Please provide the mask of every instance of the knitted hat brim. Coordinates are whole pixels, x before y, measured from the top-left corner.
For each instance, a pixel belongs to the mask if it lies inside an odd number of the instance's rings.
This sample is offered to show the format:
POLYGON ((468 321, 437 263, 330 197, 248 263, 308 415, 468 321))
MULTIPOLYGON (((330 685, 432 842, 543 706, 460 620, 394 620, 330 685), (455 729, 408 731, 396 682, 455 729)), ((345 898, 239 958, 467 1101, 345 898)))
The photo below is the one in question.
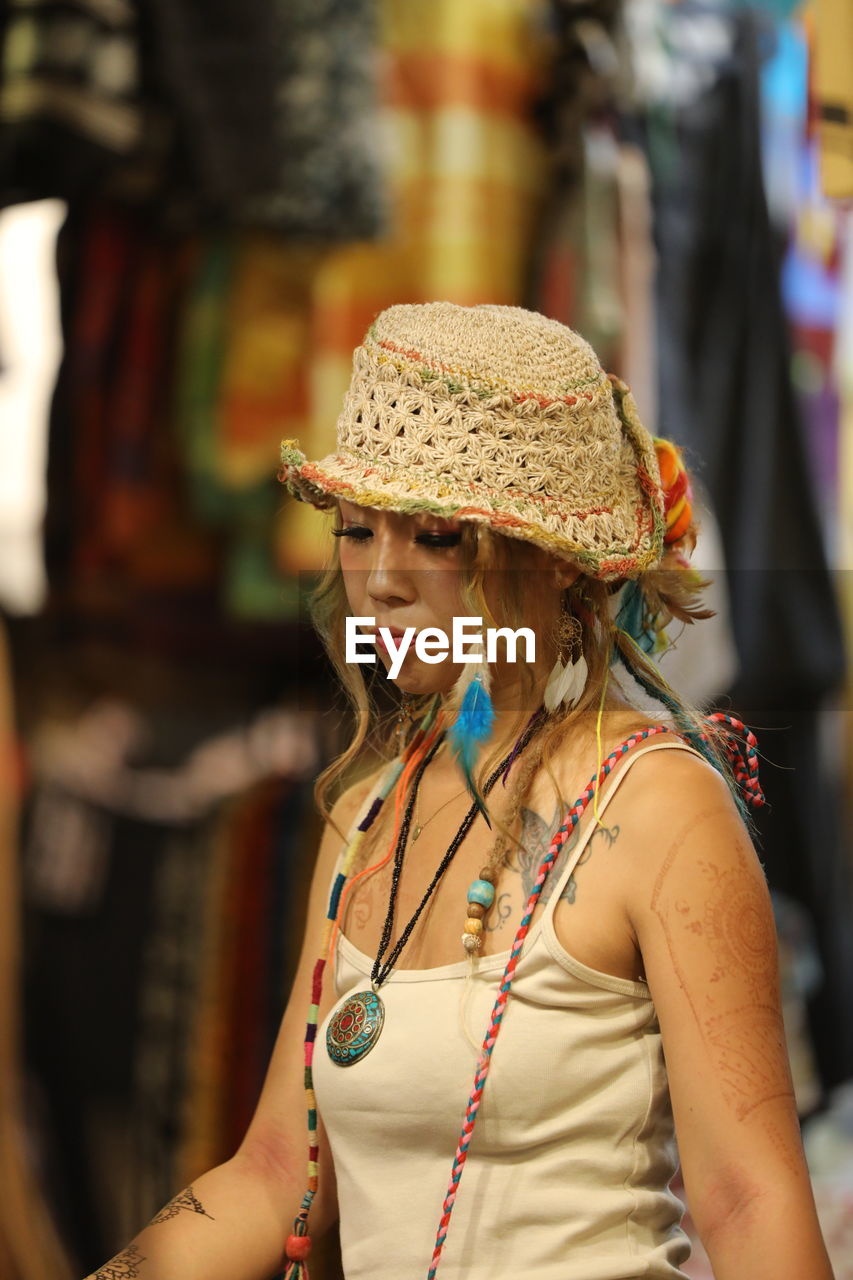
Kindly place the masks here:
POLYGON ((293 440, 282 441, 280 478, 293 495, 321 510, 332 509, 340 498, 355 505, 408 514, 422 513, 486 524, 503 535, 523 540, 570 561, 591 576, 607 581, 630 577, 657 565, 662 554, 664 522, 655 455, 646 445, 647 435, 641 426, 636 434, 633 407, 623 402, 630 397, 624 385, 613 379, 615 400, 624 431, 619 480, 609 494, 588 509, 568 510, 560 495, 533 495, 506 487, 499 493, 477 482, 429 472, 424 468, 402 470, 345 450, 312 463, 293 440), (620 543, 613 543, 614 523, 629 533, 620 543))

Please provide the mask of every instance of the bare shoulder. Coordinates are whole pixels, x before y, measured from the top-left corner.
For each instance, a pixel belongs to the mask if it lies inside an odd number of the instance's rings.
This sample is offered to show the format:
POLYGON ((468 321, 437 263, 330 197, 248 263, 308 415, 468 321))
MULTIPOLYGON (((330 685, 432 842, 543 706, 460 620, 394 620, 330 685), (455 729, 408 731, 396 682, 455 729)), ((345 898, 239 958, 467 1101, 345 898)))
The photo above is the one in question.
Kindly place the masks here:
POLYGON ((624 820, 630 829, 632 856, 625 870, 629 914, 644 953, 656 944, 664 944, 677 973, 681 967, 679 957, 689 951, 691 968, 701 970, 710 991, 734 966, 736 952, 743 978, 753 976, 759 987, 770 979, 775 961, 775 941, 771 907, 763 869, 725 778, 708 763, 687 751, 657 751, 638 761, 623 789, 624 820))
POLYGON ((677 817, 687 817, 699 806, 704 809, 710 806, 739 821, 737 809, 728 783, 719 770, 697 753, 677 733, 666 731, 655 736, 648 745, 653 749, 646 751, 631 770, 631 777, 625 780, 626 793, 630 794, 633 805, 643 812, 653 811, 670 822, 677 817))
MULTIPOLYGON (((603 789, 616 783, 619 772, 629 772, 633 777, 619 784, 620 790, 630 795, 634 804, 644 795, 650 804, 659 803, 659 791, 672 789, 677 774, 680 782, 695 778, 698 786, 704 774, 710 776, 711 785, 720 778, 718 773, 688 750, 655 750, 659 746, 685 747, 684 740, 662 721, 643 715, 633 708, 626 707, 607 713, 602 722, 600 744, 597 737, 595 717, 591 716, 579 724, 576 732, 566 736, 549 760, 550 770, 566 801, 580 793, 604 762, 610 762, 608 777, 602 784, 603 789), (655 731, 647 743, 636 742, 624 757, 611 759, 620 747, 649 729, 655 731)), ((722 795, 727 789, 724 782, 722 795)))

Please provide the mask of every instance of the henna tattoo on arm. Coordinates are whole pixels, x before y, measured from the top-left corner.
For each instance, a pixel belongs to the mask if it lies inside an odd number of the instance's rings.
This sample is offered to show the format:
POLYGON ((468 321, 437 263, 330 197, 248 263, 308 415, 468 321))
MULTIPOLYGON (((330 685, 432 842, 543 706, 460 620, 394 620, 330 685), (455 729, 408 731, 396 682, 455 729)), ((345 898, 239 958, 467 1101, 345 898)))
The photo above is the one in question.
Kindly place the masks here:
POLYGON ((675 975, 714 1063, 724 1097, 740 1120, 771 1099, 792 1096, 781 1015, 776 997, 776 935, 765 894, 761 892, 742 840, 736 845, 734 865, 723 867, 707 859, 696 863, 706 887, 697 902, 670 891, 670 875, 688 835, 720 811, 714 807, 695 816, 678 833, 665 858, 654 885, 651 906, 661 924, 675 975), (701 956, 708 972, 704 985, 689 981, 684 964, 684 946, 703 944, 701 956), (736 975, 744 996, 737 1005, 721 1001, 717 993, 720 985, 736 975))
POLYGON ((93 1280, 132 1280, 140 1275, 139 1267, 145 1260, 138 1245, 132 1243, 94 1273, 93 1280))
POLYGON ((211 1220, 216 1220, 204 1208, 200 1201, 193 1192, 193 1187, 189 1186, 170 1201, 156 1214, 149 1225, 155 1225, 169 1220, 175 1217, 182 1211, 186 1211, 205 1216, 211 1220))

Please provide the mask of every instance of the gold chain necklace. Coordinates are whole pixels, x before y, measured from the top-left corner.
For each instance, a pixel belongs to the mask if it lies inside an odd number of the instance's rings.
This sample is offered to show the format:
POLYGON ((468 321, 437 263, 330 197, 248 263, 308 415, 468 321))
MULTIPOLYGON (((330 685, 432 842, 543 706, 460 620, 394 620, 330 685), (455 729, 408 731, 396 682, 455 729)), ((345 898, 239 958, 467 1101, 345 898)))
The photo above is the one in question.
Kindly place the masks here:
POLYGON ((445 807, 460 796, 466 793, 467 788, 463 787, 460 791, 446 801, 421 824, 418 815, 419 805, 416 805, 415 825, 410 836, 410 843, 412 844, 417 840, 424 829, 445 807))
POLYGON ((416 842, 422 832, 429 823, 448 805, 467 792, 467 787, 463 786, 460 790, 443 803, 427 818, 425 822, 421 823, 419 818, 420 798, 420 792, 416 793, 415 818, 415 822, 409 838, 410 844, 416 842))

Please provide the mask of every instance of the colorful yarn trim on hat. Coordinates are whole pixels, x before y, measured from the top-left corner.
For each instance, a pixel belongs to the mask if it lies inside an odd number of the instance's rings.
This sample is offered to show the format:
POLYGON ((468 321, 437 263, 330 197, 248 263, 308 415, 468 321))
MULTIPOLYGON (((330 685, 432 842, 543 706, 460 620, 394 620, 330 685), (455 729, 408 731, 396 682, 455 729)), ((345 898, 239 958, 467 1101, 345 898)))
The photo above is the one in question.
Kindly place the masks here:
POLYGON ((664 513, 666 530, 663 541, 668 545, 679 541, 689 530, 693 520, 692 502, 693 495, 681 451, 674 443, 662 438, 655 438, 654 442, 659 467, 661 487, 664 495, 664 513))
POLYGON ((626 384, 605 374, 592 348, 580 336, 552 319, 514 307, 463 307, 444 302, 390 307, 379 315, 354 355, 352 379, 337 426, 337 452, 317 462, 309 461, 294 440, 283 441, 281 478, 294 494, 322 509, 342 498, 359 505, 408 513, 428 512, 482 523, 575 561, 589 575, 607 580, 633 575, 660 562, 664 531, 664 504, 654 443, 640 421, 626 384))

